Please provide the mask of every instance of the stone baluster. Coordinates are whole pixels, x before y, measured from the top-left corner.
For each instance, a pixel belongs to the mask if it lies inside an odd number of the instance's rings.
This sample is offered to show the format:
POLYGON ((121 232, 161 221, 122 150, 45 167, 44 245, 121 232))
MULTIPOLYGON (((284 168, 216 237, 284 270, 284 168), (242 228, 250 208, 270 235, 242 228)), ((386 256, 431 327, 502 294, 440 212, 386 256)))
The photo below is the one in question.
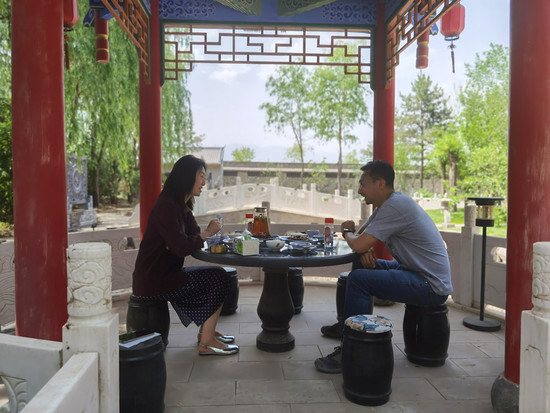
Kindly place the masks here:
POLYGON ((68 293, 68 320, 63 329, 63 359, 65 364, 73 354, 81 352, 99 352, 99 390, 100 398, 99 403, 101 412, 119 412, 119 381, 118 314, 111 313, 112 305, 111 287, 112 283, 111 245, 101 242, 91 242, 70 245, 67 251, 68 293))
POLYGON ((519 412, 539 412, 548 411, 550 404, 550 377, 548 373, 550 366, 550 242, 538 242, 533 245, 533 251, 532 310, 522 312, 521 323, 520 383, 519 388, 519 412))

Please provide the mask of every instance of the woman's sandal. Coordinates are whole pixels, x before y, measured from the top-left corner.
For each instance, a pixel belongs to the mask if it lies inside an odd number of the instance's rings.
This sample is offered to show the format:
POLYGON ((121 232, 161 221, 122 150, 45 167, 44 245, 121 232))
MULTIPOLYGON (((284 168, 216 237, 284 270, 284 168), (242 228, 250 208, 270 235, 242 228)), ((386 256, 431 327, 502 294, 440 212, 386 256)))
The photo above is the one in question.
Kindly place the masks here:
POLYGON ((211 350, 211 352, 200 352, 199 350, 199 355, 214 355, 223 356, 235 354, 239 352, 239 347, 235 345, 228 345, 223 349, 204 345, 204 344, 200 343, 197 345, 201 348, 208 349, 206 350, 211 350))
MULTIPOLYGON (((235 336, 229 335, 224 335, 216 331, 215 334, 215 339, 225 344, 230 344, 234 342, 235 340, 235 336)), ((197 341, 200 342, 201 334, 203 333, 199 332, 197 337, 197 341)))

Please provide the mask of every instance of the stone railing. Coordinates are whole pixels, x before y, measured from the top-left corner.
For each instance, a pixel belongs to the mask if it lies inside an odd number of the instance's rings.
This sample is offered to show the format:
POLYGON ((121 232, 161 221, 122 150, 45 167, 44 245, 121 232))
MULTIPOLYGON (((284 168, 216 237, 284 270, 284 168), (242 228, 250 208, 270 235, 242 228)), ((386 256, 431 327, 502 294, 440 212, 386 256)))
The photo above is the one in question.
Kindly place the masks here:
MULTIPOLYGON (((475 224, 475 206, 466 206, 469 216, 460 232, 451 232, 441 231, 449 253, 454 290, 453 297, 454 301, 468 307, 479 307, 481 267, 481 236, 475 224)), ((74 233, 69 234, 69 244, 85 242, 107 242, 112 248, 112 264, 113 268, 112 289, 119 290, 131 288, 131 279, 139 244, 139 228, 126 228, 109 230, 74 233)), ((485 303, 496 307, 505 308, 505 290, 506 268, 505 258, 506 238, 488 236, 487 244, 485 303)), ((0 325, 4 326, 14 321, 15 313, 13 242, 0 243, 0 325)), ((340 272, 349 270, 349 266, 343 266, 320 268, 304 268, 304 276, 338 277, 340 272)), ((292 224, 272 224, 271 232, 275 234, 284 234, 288 231, 304 231, 308 229, 322 229, 322 224, 292 224)), ((239 279, 260 282, 264 279, 261 268, 238 267, 239 279)), ((244 229, 242 224, 224 224, 224 232, 231 232, 244 229)), ((185 265, 207 265, 188 256, 185 265)))
POLYGON ((115 412, 119 410, 119 358, 118 335, 119 322, 117 313, 112 313, 111 278, 111 248, 109 244, 101 242, 70 244, 67 254, 68 283, 67 287, 68 305, 68 321, 62 328, 62 342, 57 342, 0 334, 0 353, 2 357, 0 376, 7 390, 8 403, 0 407, 0 411, 12 413, 44 413, 88 411, 115 412))

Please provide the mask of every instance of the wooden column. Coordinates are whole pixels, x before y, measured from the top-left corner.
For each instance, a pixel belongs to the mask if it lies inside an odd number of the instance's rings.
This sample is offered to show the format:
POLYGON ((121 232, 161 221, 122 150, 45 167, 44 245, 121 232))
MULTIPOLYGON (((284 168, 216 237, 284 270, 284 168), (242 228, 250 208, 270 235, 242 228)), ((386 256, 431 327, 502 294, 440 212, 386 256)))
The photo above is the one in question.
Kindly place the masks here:
MULTIPOLYGON (((394 163, 394 123, 395 101, 395 88, 393 79, 386 83, 385 71, 386 51, 386 36, 385 7, 384 2, 378 2, 377 9, 377 21, 376 28, 374 72, 375 78, 374 88, 373 139, 373 159, 386 161, 393 165, 394 163)), ((382 259, 391 259, 391 256, 384 245, 378 242, 375 246, 375 252, 378 257, 382 259)))
POLYGON ((161 95, 160 72, 160 34, 159 11, 159 0, 151 0, 150 30, 150 81, 148 85, 140 72, 140 86, 139 90, 140 98, 140 224, 142 237, 145 230, 150 212, 161 190, 162 159, 161 148, 161 95))
POLYGON ((67 321, 67 276, 66 261, 67 235, 67 210, 64 123, 63 9, 63 3, 58 0, 18 0, 12 2, 12 113, 14 190, 16 333, 23 336, 57 341, 61 341, 63 324, 67 321))
POLYGON ((550 18, 550 3, 546 0, 511 0, 510 110, 509 117, 508 221, 507 242, 506 323, 505 377, 514 383, 519 384, 521 312, 532 308, 533 243, 550 240, 550 64, 550 39, 546 26, 550 18))

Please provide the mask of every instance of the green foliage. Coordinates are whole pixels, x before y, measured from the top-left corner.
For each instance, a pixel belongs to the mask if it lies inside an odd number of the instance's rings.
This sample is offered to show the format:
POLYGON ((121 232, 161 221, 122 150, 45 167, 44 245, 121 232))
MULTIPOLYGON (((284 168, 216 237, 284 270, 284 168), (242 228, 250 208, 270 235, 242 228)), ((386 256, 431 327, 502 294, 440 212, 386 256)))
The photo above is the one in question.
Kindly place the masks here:
POLYGON ((0 97, 0 222, 13 223, 13 173, 12 150, 11 112, 11 102, 4 97, 0 97))
MULTIPOLYGON (((139 191, 139 64, 135 46, 113 18, 109 23, 110 63, 99 63, 95 62, 95 34, 93 28, 83 27, 80 21, 69 35, 70 70, 65 72, 66 134, 67 153, 88 157, 88 186, 96 204, 101 199, 115 201, 121 193, 132 203, 136 201, 139 191)), ((162 150, 163 162, 171 163, 202 140, 193 133, 192 116, 189 101, 191 96, 185 87, 186 76, 177 81, 169 81, 162 89, 162 150)), ((89 6, 86 2, 79 2, 79 15, 83 17, 89 6)))
POLYGON ((255 156, 255 151, 252 149, 248 147, 241 147, 236 149, 235 149, 231 152, 232 158, 233 156, 233 161, 238 162, 252 162, 255 156))
POLYGON ((463 107, 461 118, 460 131, 468 153, 464 167, 464 178, 461 183, 461 188, 465 193, 478 195, 505 196, 507 191, 508 131, 509 77, 509 50, 503 46, 491 44, 490 49, 481 56, 477 55, 473 65, 466 65, 466 74, 468 81, 460 94, 460 101, 463 107))
POLYGON ((326 192, 329 185, 329 181, 325 174, 328 170, 328 166, 324 157, 320 163, 318 162, 315 163, 310 161, 307 166, 311 169, 311 177, 307 179, 307 183, 315 183, 316 185, 317 191, 322 192, 326 192))
POLYGON ((311 114, 311 99, 309 93, 311 78, 310 72, 302 66, 279 66, 274 75, 270 76, 266 84, 266 89, 269 95, 274 101, 273 103, 267 102, 260 105, 260 109, 266 110, 267 121, 267 125, 279 134, 285 134, 289 129, 293 137, 297 150, 296 157, 302 165, 301 174, 301 184, 303 184, 304 168, 304 157, 306 149, 305 143, 307 139, 307 131, 310 126, 311 114))
MULTIPOLYGON (((369 112, 365 101, 370 91, 364 84, 360 84, 355 76, 346 75, 341 67, 333 66, 317 66, 312 79, 311 97, 313 108, 312 127, 316 133, 317 139, 326 142, 336 140, 339 148, 338 165, 338 191, 342 192, 341 178, 342 168, 343 147, 359 140, 351 132, 355 126, 369 121, 369 112)), ((343 49, 336 49, 334 59, 341 61, 345 60, 343 49)))
POLYGON ((443 89, 439 86, 433 84, 430 77, 420 73, 412 84, 412 92, 407 95, 401 94, 402 106, 397 112, 396 121, 396 137, 400 152, 395 161, 404 161, 404 165, 395 162, 396 169, 409 171, 411 167, 420 168, 420 187, 424 187, 424 175, 428 154, 432 151, 436 137, 435 128, 445 128, 450 120, 451 112, 448 106, 448 99, 444 95, 443 89))
MULTIPOLYGON (((11 105, 11 4, 10 0, 0 0, 0 108, 0 222, 13 223, 13 173, 12 150, 11 105)), ((8 236, 10 232, 9 225, 4 224, 0 236, 8 236)))

